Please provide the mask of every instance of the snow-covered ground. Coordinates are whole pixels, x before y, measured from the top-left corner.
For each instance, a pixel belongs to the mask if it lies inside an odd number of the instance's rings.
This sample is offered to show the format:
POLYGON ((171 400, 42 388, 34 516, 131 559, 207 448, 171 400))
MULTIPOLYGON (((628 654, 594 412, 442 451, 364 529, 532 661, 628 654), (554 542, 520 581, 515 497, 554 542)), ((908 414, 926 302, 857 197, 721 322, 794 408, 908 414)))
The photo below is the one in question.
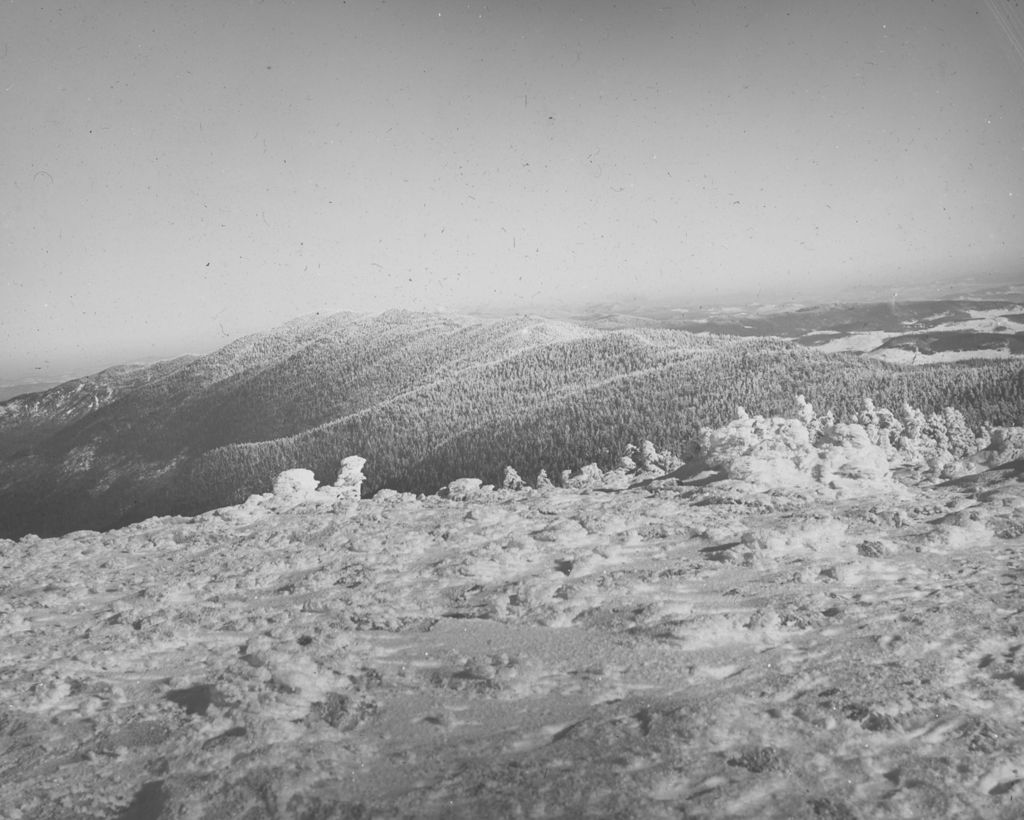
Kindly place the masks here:
POLYGON ((901 334, 883 331, 871 331, 869 332, 857 332, 835 339, 831 339, 816 348, 825 352, 854 352, 865 353, 876 350, 887 340, 901 334))
MULTIPOLYGON (((939 324, 929 328, 929 332, 948 332, 965 331, 1012 334, 1024 332, 1024 323, 1008 318, 1006 309, 995 309, 993 310, 968 310, 971 319, 939 324)), ((1017 313, 1024 312, 1024 306, 1017 306, 1017 313)))
MULTIPOLYGON (((883 344, 889 339, 906 334, 888 331, 874 330, 862 332, 855 332, 831 339, 815 347, 823 352, 856 352, 891 363, 908 365, 957 362, 979 359, 1005 359, 1013 356, 1009 348, 941 351, 936 353, 922 353, 911 350, 884 348, 883 344)), ((923 333, 955 332, 970 333, 1002 334, 1008 337, 1024 331, 1024 324, 1008 317, 1008 309, 1019 310, 1019 307, 988 310, 969 310, 970 319, 939 323, 928 327, 923 333)), ((827 331, 817 331, 805 335, 809 337, 819 337, 827 331)), ((942 320, 945 315, 937 315, 922 321, 942 320)))
POLYGON ((869 357, 895 364, 932 364, 985 359, 989 360, 998 359, 1009 359, 1013 356, 1007 348, 970 350, 964 351, 943 351, 926 354, 915 351, 895 348, 883 348, 866 353, 869 357))
POLYGON ((975 459, 975 472, 941 482, 871 441, 860 425, 837 425, 823 445, 809 409, 802 421, 741 418, 706 437, 708 461, 663 475, 654 452, 609 474, 587 470, 565 488, 496 489, 463 479, 441 496, 415 497, 389 491, 358 500, 360 459, 347 460, 337 486, 320 488, 307 470, 285 473, 270 494, 193 518, 157 518, 112 532, 0 543, 0 816, 23 820, 64 818, 677 817, 814 818, 1020 817, 1024 790, 1024 597, 1024 487, 1016 452, 975 459))

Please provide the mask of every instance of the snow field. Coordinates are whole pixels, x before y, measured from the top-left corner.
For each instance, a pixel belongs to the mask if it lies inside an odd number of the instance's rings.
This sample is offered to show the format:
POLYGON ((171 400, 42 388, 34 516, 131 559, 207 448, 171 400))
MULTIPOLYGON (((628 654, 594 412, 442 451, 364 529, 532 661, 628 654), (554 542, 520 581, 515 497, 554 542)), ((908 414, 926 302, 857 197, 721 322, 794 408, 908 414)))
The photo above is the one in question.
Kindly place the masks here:
POLYGON ((387 491, 359 501, 353 491, 361 465, 351 461, 346 484, 320 489, 305 471, 289 471, 270 494, 193 518, 157 518, 116 531, 0 542, 0 802, 21 818, 144 816, 169 818, 354 816, 413 817, 549 816, 706 817, 1017 817, 1022 790, 1024 663, 1020 635, 1024 494, 1013 463, 946 482, 897 484, 859 433, 839 431, 823 449, 796 426, 753 417, 720 432, 706 471, 641 477, 635 486, 611 490, 594 474, 569 489, 490 489, 462 480, 443 497, 420 498, 387 491), (836 450, 843 454, 831 472, 819 469, 836 450))

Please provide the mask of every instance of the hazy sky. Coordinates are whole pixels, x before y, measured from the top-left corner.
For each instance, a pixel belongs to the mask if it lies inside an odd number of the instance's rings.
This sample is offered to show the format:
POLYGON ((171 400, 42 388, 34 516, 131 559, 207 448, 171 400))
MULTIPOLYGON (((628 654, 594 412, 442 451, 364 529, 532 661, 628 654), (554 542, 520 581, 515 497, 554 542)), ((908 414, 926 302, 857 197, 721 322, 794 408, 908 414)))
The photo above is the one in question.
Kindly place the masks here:
POLYGON ((195 0, 0 0, 0 380, 63 375, 139 357, 208 350, 229 339, 313 311, 532 306, 640 293, 654 300, 714 300, 744 289, 769 302, 854 283, 893 284, 926 276, 1024 274, 1024 13, 1019 0, 390 0, 195 0))

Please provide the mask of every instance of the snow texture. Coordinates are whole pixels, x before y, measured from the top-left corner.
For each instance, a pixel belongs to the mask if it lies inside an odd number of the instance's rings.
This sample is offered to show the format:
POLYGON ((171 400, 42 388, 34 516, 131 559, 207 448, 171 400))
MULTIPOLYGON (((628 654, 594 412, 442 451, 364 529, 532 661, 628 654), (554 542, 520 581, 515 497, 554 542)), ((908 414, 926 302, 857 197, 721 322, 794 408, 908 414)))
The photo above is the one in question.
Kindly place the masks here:
POLYGON ((197 516, 156 518, 118 530, 0 542, 0 815, 11 820, 390 817, 1018 818, 1024 794, 1020 578, 1024 577, 1024 471, 1015 459, 1024 430, 993 431, 984 452, 959 455, 957 418, 898 417, 865 405, 863 423, 836 424, 803 402, 792 420, 746 415, 703 435, 701 453, 685 465, 645 444, 608 472, 586 467, 558 488, 540 479, 532 489, 511 469, 498 489, 466 477, 425 498, 387 490, 359 499, 363 459, 345 458, 335 484, 321 487, 308 469, 282 472, 270 493, 197 516), (927 464, 944 450, 950 464, 974 460, 972 472, 945 479, 927 464))

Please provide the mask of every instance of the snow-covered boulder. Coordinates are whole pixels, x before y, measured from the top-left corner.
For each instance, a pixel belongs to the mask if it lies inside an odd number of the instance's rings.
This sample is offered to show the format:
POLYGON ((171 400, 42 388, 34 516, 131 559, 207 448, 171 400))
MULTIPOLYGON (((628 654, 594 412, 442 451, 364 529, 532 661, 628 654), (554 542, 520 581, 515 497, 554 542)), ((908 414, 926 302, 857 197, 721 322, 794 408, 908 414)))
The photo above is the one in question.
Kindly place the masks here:
POLYGON ((299 503, 313 498, 318 486, 318 482, 310 469, 296 468, 281 472, 274 481, 273 494, 275 501, 287 503, 292 502, 299 503))
POLYGON ((454 500, 464 500, 470 496, 482 491, 482 480, 478 478, 460 478, 450 482, 442 491, 440 494, 454 500))

